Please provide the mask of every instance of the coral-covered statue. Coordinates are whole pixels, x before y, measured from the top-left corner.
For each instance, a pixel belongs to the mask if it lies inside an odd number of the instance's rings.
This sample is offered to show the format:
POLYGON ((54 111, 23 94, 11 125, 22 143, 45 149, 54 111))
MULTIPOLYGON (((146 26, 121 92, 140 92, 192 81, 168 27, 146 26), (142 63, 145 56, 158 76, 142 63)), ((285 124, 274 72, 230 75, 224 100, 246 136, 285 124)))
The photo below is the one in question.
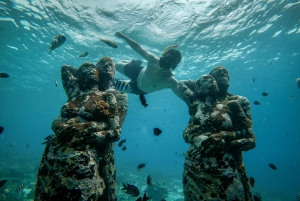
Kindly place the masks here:
POLYGON ((226 68, 220 66, 213 69, 209 75, 203 75, 194 83, 181 81, 180 84, 180 90, 184 100, 187 104, 189 108, 190 119, 188 125, 184 131, 184 140, 191 145, 186 153, 184 166, 183 181, 185 201, 205 200, 206 201, 236 200, 243 201, 252 201, 252 195, 248 178, 243 161, 242 151, 246 151, 252 149, 256 146, 255 136, 252 130, 252 125, 249 101, 244 97, 231 94, 227 92, 229 85, 229 75, 226 68))
POLYGON ((113 78, 115 73, 115 65, 111 58, 105 57, 98 61, 97 65, 90 63, 84 63, 77 69, 70 66, 62 66, 61 71, 62 82, 66 93, 68 97, 68 101, 61 109, 61 115, 53 121, 52 128, 55 134, 53 138, 47 143, 41 162, 37 177, 35 193, 35 201, 54 200, 82 201, 86 200, 101 201, 117 201, 116 188, 116 172, 114 162, 114 142, 120 139, 121 131, 121 126, 123 122, 127 111, 128 99, 126 94, 122 94, 110 87, 110 82, 113 78))

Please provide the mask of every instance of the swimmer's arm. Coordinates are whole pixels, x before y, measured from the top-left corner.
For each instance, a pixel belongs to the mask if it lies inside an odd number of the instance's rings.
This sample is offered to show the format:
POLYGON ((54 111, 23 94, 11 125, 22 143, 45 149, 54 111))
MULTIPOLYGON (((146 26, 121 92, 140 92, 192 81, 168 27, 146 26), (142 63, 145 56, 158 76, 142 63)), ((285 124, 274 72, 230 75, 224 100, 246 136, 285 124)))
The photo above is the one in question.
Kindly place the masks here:
POLYGON ((169 78, 169 82, 171 90, 173 91, 175 95, 179 97, 182 101, 183 99, 183 97, 181 92, 179 88, 179 84, 178 80, 177 80, 172 76, 173 77, 169 78))
POLYGON ((143 57, 145 59, 149 62, 154 62, 158 60, 159 58, 157 56, 143 48, 135 41, 129 38, 120 32, 116 32, 115 35, 116 36, 123 39, 128 43, 130 47, 143 57))

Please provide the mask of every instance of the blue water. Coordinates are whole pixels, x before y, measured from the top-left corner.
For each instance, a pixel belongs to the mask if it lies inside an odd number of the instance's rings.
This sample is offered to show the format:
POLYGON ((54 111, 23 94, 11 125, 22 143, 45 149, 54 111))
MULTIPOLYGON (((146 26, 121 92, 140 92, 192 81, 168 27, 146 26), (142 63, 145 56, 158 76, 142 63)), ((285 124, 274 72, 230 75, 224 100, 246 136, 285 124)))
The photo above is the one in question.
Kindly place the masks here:
MULTIPOLYGON (((115 0, 99 2, 94 0, 77 1, 69 0, 16 0, 0 2, 0 71, 10 74, 9 79, 0 79, 0 125, 6 129, 0 136, 0 178, 16 175, 22 180, 34 180, 44 148, 42 143, 45 137, 52 133, 51 126, 53 119, 59 116, 61 107, 66 101, 66 95, 61 85, 60 68, 64 63, 78 68, 85 61, 96 63, 102 56, 110 56, 116 62, 122 59, 143 59, 123 41, 114 36, 115 31, 121 31, 155 54, 159 56, 167 45, 178 44, 183 57, 181 63, 173 73, 178 80, 189 79, 196 79, 201 75, 209 72, 215 65, 223 65, 229 70, 231 79, 230 93, 246 96, 251 103, 251 109, 255 134, 257 139, 257 148, 244 153, 244 159, 249 176, 255 177, 256 182, 253 191, 261 194, 264 200, 296 200, 296 193, 300 191, 300 123, 299 119, 300 105, 300 90, 295 81, 300 75, 300 1, 292 0, 243 0, 212 0, 201 1, 181 0, 171 1, 161 0, 155 1, 115 0), (60 47, 48 55, 48 46, 57 34, 64 34, 68 40, 60 47), (100 42, 99 37, 115 41, 120 48, 114 49, 100 42), (90 52, 86 58, 76 58, 84 51, 90 52), (278 169, 273 171, 267 164, 274 163, 278 169), (265 97, 261 96, 262 92, 270 93, 265 97), (259 101, 261 105, 254 105, 253 101, 259 101), (54 86, 57 79, 59 86, 54 86)), ((182 154, 188 147, 181 134, 189 119, 187 106, 173 94, 171 90, 166 89, 146 95, 149 106, 144 108, 136 95, 129 94, 129 108, 122 130, 122 139, 126 139, 127 150, 123 151, 116 145, 115 154, 118 177, 125 174, 129 183, 140 182, 133 175, 145 179, 149 173, 155 180, 165 181, 167 187, 174 185, 174 180, 181 182, 184 158, 182 154), (163 132, 160 136, 153 136, 153 127, 159 127, 163 132), (135 169, 139 163, 145 163, 146 167, 139 172, 135 169)), ((125 78, 121 74, 117 73, 116 78, 125 78)), ((11 182, 9 185, 18 185, 11 182)))

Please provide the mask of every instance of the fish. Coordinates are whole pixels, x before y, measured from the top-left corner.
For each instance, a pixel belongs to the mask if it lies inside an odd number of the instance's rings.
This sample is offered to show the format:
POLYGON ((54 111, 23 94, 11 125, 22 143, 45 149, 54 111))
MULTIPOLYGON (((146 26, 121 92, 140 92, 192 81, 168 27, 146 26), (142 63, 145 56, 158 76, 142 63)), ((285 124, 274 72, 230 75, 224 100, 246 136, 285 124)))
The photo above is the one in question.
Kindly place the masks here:
POLYGON ((129 93, 133 90, 132 89, 129 83, 131 82, 127 80, 113 79, 112 82, 114 85, 115 89, 123 93, 129 93))
POLYGON ((296 96, 292 95, 288 97, 290 97, 290 99, 294 99, 295 97, 296 96))
POLYGON ((10 76, 6 73, 0 73, 0 78, 8 78, 10 76))
POLYGON ((3 179, 1 180, 0 181, 0 189, 8 180, 7 179, 3 179))
POLYGON ((27 144, 26 146, 27 150, 29 148, 29 144, 27 144))
POLYGON ((141 102, 144 107, 147 107, 148 105, 146 102, 145 96, 144 93, 140 93, 139 97, 141 102))
POLYGON ((113 41, 100 38, 100 41, 104 43, 108 46, 112 47, 113 48, 118 48, 117 44, 114 42, 113 41))
POLYGON ((249 181, 251 186, 254 187, 255 181, 256 180, 252 177, 250 177, 249 181))
POLYGON ((119 148, 120 146, 121 148, 122 144, 126 142, 126 139, 122 140, 118 143, 119 148))
POLYGON ((123 183, 123 188, 120 190, 126 190, 125 194, 126 193, 134 197, 136 197, 140 195, 139 189, 134 185, 128 184, 127 185, 123 183))
POLYGON ((255 106, 256 105, 260 105, 260 102, 258 101, 254 101, 255 106))
POLYGON ((139 197, 136 201, 146 201, 150 199, 152 197, 147 197, 146 192, 145 192, 143 196, 139 197))
POLYGON ((297 193, 296 195, 297 201, 300 201, 300 193, 297 193))
POLYGON ((51 141, 54 137, 54 134, 51 134, 44 138, 46 141, 41 144, 46 144, 51 141))
POLYGON ((256 80, 254 79, 256 78, 253 78, 253 82, 254 84, 256 80))
POLYGON ((12 147, 16 146, 16 143, 12 143, 7 146, 12 147))
POLYGON ((128 148, 125 146, 123 146, 122 149, 124 151, 128 148))
POLYGON ((4 127, 0 126, 0 134, 4 131, 4 127))
POLYGON ((274 164, 269 164, 269 167, 274 170, 278 169, 277 168, 274 164))
POLYGON ((150 186, 152 185, 152 179, 150 175, 148 175, 147 180, 147 185, 150 186))
POLYGON ((162 199, 161 201, 166 201, 166 199, 162 199))
POLYGON ((264 97, 269 95, 267 94, 269 93, 264 92, 262 94, 264 97))
POLYGON ((257 193, 253 196, 253 200, 256 201, 261 201, 262 199, 260 194, 258 193, 257 193))
POLYGON ((49 47, 49 49, 50 49, 48 54, 49 54, 55 49, 61 46, 66 40, 67 39, 64 35, 60 34, 58 35, 57 35, 53 41, 51 43, 49 47))
POLYGON ((154 131, 154 135, 159 136, 162 132, 162 130, 158 128, 154 128, 153 131, 154 131))
POLYGON ((78 58, 85 57, 88 55, 88 52, 85 52, 79 55, 78 54, 78 58))
POLYGON ((138 170, 139 172, 140 170, 140 169, 145 167, 147 165, 143 163, 141 164, 139 164, 137 168, 138 170))
POLYGON ((56 87, 58 87, 58 82, 56 80, 55 83, 56 87))
POLYGON ((298 78, 297 77, 296 82, 298 86, 299 89, 300 87, 300 78, 298 78))
POLYGON ((24 189, 25 185, 24 184, 20 184, 16 189, 18 191, 20 191, 24 189))

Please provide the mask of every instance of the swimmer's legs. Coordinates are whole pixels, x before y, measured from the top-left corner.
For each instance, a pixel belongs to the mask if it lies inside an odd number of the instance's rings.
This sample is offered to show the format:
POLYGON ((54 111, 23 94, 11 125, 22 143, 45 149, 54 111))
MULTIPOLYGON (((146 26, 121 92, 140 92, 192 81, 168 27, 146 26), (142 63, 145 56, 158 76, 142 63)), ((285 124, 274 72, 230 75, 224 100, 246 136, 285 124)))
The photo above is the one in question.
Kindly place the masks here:
POLYGON ((116 63, 116 70, 120 73, 126 76, 126 74, 124 72, 124 66, 132 61, 133 60, 122 60, 116 63))

